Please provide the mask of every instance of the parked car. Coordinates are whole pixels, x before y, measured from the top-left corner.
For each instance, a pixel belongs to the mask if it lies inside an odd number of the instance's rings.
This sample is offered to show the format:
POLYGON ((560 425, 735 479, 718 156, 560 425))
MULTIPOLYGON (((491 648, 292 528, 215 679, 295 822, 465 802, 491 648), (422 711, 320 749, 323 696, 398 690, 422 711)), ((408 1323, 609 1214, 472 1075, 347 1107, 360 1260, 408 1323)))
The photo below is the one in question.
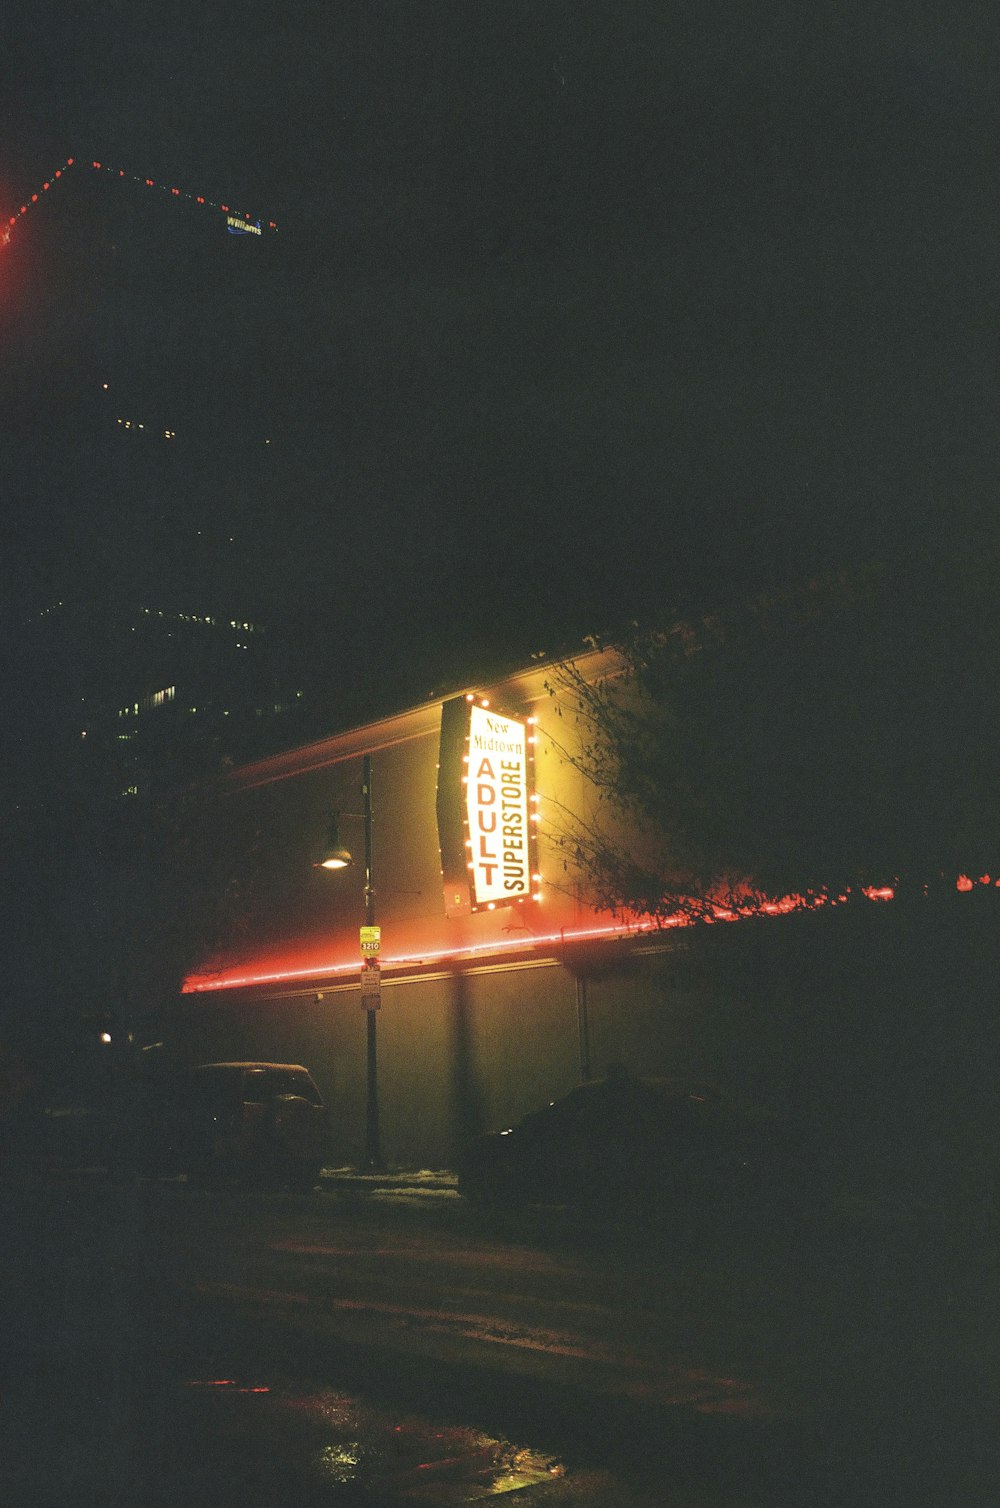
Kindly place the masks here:
POLYGON ((730 1097, 711 1085, 638 1077, 621 1070, 603 1081, 585 1084, 507 1129, 476 1138, 458 1159, 458 1189, 467 1200, 500 1209, 532 1203, 553 1203, 614 1211, 624 1207, 687 1220, 710 1214, 795 1212, 813 1186, 799 1148, 774 1115, 730 1097))
POLYGON ((240 1061, 203 1064, 180 1073, 167 1092, 159 1126, 157 1154, 161 1171, 185 1172, 191 1180, 206 1183, 255 1181, 306 1190, 314 1185, 329 1152, 329 1115, 314 1080, 304 1066, 284 1063, 240 1061))

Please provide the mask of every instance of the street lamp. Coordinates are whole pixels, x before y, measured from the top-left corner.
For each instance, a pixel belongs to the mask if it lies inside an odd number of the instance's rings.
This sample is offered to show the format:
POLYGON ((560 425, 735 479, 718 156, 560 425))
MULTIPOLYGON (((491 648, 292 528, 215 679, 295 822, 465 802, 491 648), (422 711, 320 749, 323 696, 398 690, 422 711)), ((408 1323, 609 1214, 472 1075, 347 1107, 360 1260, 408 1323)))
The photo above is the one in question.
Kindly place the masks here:
POLYGON ((329 870, 337 870, 350 866, 353 862, 353 857, 349 850, 341 844, 339 833, 339 814, 335 814, 331 819, 327 841, 316 867, 322 867, 329 870))
MULTIPOLYGON (((377 1020, 378 998, 369 997, 366 1006, 367 1030, 367 1101, 366 1124, 366 1166, 369 1171, 382 1171, 384 1167, 381 1153, 378 1102, 377 1067, 377 1020)), ((362 782, 364 838, 364 893, 366 926, 374 926, 375 916, 372 852, 372 759, 367 753, 363 758, 363 775, 362 782)), ((326 845, 317 866, 335 871, 353 864, 353 855, 340 843, 339 818, 334 816, 326 845)))

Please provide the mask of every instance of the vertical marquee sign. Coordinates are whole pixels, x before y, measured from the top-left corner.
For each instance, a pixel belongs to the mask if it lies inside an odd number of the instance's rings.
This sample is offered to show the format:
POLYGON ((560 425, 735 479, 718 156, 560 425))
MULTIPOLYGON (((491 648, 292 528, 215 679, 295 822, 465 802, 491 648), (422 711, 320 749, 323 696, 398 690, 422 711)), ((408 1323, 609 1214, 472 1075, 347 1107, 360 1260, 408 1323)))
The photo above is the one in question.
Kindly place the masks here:
POLYGON ((457 915, 531 900, 534 888, 535 850, 533 818, 533 722, 492 710, 487 702, 468 696, 445 702, 442 711, 437 808, 446 914, 457 915))

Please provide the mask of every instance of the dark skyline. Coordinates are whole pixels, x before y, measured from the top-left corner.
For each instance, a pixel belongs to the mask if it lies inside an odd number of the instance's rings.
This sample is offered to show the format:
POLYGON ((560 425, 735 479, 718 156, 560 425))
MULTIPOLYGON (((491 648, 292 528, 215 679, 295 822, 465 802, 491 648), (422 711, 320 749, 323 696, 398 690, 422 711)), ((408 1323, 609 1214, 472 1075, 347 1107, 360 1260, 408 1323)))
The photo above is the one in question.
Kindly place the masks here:
POLYGON ((297 617, 317 639, 404 656, 430 641, 537 641, 792 576, 949 544, 993 550, 997 407, 995 112, 986 63, 992 30, 973 6, 828 8, 590 4, 248 6, 224 19, 188 4, 132 7, 95 26, 69 5, 14 6, 3 61, 0 223, 70 155, 75 167, 13 227, 0 264, 5 599, 24 612, 65 591, 150 593, 196 611, 223 603, 266 618, 297 617), (93 160, 276 220, 276 233, 233 238, 218 212, 91 168, 93 160))

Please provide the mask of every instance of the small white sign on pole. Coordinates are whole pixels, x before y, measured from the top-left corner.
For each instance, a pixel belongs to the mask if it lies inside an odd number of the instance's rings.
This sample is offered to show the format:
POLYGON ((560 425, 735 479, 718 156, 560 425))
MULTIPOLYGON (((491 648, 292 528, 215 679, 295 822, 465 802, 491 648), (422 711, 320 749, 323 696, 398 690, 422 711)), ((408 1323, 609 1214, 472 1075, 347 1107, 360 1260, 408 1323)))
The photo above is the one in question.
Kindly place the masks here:
POLYGON ((381 996, 380 965, 376 959, 366 959, 362 965, 361 972, 361 998, 363 1007, 367 1010, 379 1009, 381 1004, 381 996))

